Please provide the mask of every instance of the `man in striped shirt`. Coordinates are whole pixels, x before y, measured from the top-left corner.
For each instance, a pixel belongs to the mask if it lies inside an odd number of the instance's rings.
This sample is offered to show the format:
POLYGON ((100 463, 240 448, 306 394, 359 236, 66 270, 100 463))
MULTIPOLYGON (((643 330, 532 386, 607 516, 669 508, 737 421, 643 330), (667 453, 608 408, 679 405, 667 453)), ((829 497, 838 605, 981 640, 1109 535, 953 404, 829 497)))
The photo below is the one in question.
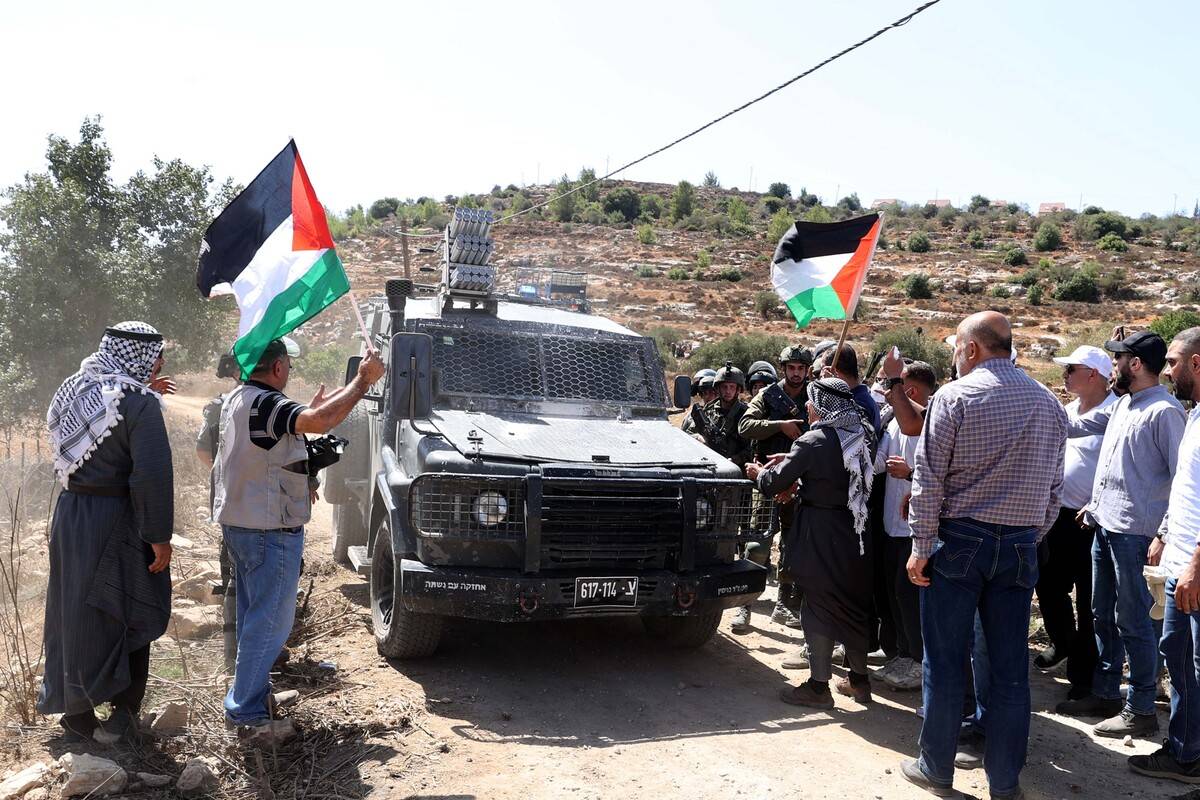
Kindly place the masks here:
POLYGON ((921 626, 925 646, 924 713, 919 759, 901 762, 902 776, 938 796, 951 796, 955 756, 966 686, 965 654, 969 652, 977 610, 987 643, 991 685, 988 707, 979 709, 982 725, 1005 734, 986 737, 985 764, 992 799, 1021 797, 1019 776, 1025 760, 1030 717, 1027 636, 1031 600, 1038 577, 1037 546, 1058 515, 1068 417, 1056 397, 1013 365, 1011 327, 1005 316, 989 310, 969 317, 958 326, 953 360, 960 379, 944 386, 930 401, 925 426, 916 450, 910 516, 914 544, 907 570, 911 581, 925 588, 921 604, 921 626))

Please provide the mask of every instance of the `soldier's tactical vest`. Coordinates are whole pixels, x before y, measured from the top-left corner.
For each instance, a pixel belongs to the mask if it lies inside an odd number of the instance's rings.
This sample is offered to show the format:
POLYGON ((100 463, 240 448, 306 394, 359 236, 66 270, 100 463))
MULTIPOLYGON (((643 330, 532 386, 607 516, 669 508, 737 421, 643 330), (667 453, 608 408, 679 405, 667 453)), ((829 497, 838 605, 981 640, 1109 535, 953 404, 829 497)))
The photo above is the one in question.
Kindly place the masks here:
POLYGON ((297 527, 309 522, 311 509, 307 471, 307 449, 302 435, 285 435, 269 450, 252 443, 250 438, 249 417, 255 399, 268 391, 254 386, 242 385, 227 395, 221 409, 218 457, 214 466, 214 484, 213 518, 221 524, 264 530, 297 527))
MULTIPOLYGON (((787 420, 797 422, 803 434, 807 429, 807 421, 804 405, 797 402, 787 395, 777 382, 763 389, 763 401, 767 409, 767 419, 773 421, 787 420)), ((762 461, 772 454, 789 452, 794 441, 784 434, 779 433, 768 438, 755 442, 754 449, 755 458, 762 461)), ((807 396, 802 392, 800 398, 807 396)))

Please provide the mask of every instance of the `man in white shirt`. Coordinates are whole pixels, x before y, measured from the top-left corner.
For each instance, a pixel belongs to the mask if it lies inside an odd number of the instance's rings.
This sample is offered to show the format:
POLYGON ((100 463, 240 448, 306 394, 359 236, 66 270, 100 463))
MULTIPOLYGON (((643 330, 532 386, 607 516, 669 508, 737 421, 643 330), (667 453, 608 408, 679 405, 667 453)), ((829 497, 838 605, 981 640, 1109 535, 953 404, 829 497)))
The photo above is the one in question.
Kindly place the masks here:
MULTIPOLYGON (((891 613, 895 626, 897 655, 873 675, 894 688, 904 690, 920 690, 922 683, 923 644, 920 621, 920 589, 908 579, 907 563, 912 551, 911 529, 907 520, 908 502, 912 489, 912 478, 919 436, 902 434, 900 424, 894 417, 888 424, 876 455, 875 474, 886 473, 882 518, 886 537, 876 563, 883 571, 891 613)), ((936 373, 926 362, 914 361, 904 367, 901 376, 904 395, 923 410, 937 387, 936 373)))
MULTIPOLYGON (((1083 528, 1078 521, 1079 510, 1089 504, 1103 438, 1100 434, 1067 439, 1064 462, 1064 478, 1059 515, 1042 544, 1043 563, 1036 589, 1039 605, 1051 644, 1033 660, 1037 667, 1047 670, 1067 658, 1068 700, 1089 697, 1098 656, 1091 605, 1093 528, 1083 528), (1071 598, 1072 589, 1075 593, 1074 609, 1071 598)), ((1077 398, 1066 406, 1068 417, 1074 420, 1110 406, 1117 398, 1109 389, 1112 360, 1102 348, 1084 345, 1077 348, 1068 356, 1054 358, 1055 363, 1063 365, 1065 388, 1077 398)))
MULTIPOLYGON (((1197 545, 1200 532, 1200 405, 1190 412, 1178 453, 1177 468, 1171 486, 1167 512, 1149 554, 1150 563, 1158 562, 1167 574, 1165 613, 1160 649, 1171 678, 1169 734, 1162 748, 1150 755, 1129 757, 1128 764, 1133 771, 1154 777, 1172 779, 1187 783, 1200 783, 1200 677, 1196 652, 1200 639, 1200 549, 1197 545)), ((1180 400, 1200 403, 1200 326, 1181 331, 1168 348, 1166 374, 1180 400)))

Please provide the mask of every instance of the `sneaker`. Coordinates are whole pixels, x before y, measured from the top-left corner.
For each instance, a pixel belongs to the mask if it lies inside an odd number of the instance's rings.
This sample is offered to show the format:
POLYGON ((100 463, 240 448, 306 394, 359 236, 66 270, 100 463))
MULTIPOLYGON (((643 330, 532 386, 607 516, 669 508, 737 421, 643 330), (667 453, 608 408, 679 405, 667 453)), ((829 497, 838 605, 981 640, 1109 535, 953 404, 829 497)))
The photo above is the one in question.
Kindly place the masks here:
POLYGON ((751 608, 748 604, 737 608, 733 615, 730 628, 732 633, 739 634, 750 632, 750 627, 751 608))
POLYGON ((908 781, 938 797, 950 797, 955 794, 952 786, 939 784, 927 777, 915 759, 903 759, 900 764, 900 774, 908 781))
POLYGON ((770 621, 774 623, 794 628, 800 627, 800 620, 782 601, 778 601, 775 606, 770 616, 770 621))
POLYGON ((1071 716, 1094 716, 1108 718, 1120 713, 1124 706, 1123 699, 1102 699, 1090 693, 1087 697, 1079 699, 1060 702, 1055 708, 1055 713, 1071 716))
POLYGON ((1034 659, 1034 665, 1042 670, 1050 669, 1066 659, 1067 655, 1064 651, 1061 655, 1054 646, 1050 645, 1039 653, 1034 659))
POLYGON ((1136 755, 1128 758, 1127 762, 1131 770, 1137 773, 1152 777, 1169 779, 1191 784, 1200 784, 1200 760, 1186 764, 1178 762, 1169 752, 1168 746, 1164 743, 1163 747, 1151 755, 1136 755))
POLYGON ((1159 730, 1159 723, 1156 714, 1137 714, 1125 707, 1118 714, 1095 725, 1092 730, 1095 735, 1113 738, 1122 738, 1127 735, 1137 737, 1157 734, 1159 730))
POLYGON ((872 693, 869 681, 865 680, 860 683, 855 683, 846 677, 840 677, 835 682, 835 688, 838 693, 844 696, 850 697, 860 704, 867 704, 872 702, 872 693))
POLYGON ((923 668, 921 663, 906 658, 902 660, 904 665, 898 667, 883 679, 888 686, 898 691, 913 691, 922 688, 923 682, 923 668))
POLYGON ((780 690, 780 698, 783 702, 794 705, 826 709, 834 707, 834 701, 827 685, 815 684, 810 680, 803 683, 796 687, 786 686, 780 690))
POLYGON ((781 665, 782 669, 806 669, 810 666, 809 655, 807 645, 802 645, 798 647, 784 659, 781 665))
POLYGON ((276 692, 268 696, 268 708, 270 715, 273 719, 277 719, 279 711, 287 708, 297 703, 299 699, 299 691, 293 689, 276 692))
POLYGON ((286 718, 278 720, 269 720, 260 724, 243 726, 238 727, 237 734, 242 744, 254 748, 271 748, 283 743, 295 737, 297 732, 291 719, 286 718))
POLYGON ((867 663, 870 665, 883 665, 894 658, 888 656, 882 649, 878 649, 868 654, 867 659, 867 663))
POLYGON ((983 762, 985 741, 982 735, 974 731, 970 731, 960 737, 957 747, 954 761, 956 768, 967 769, 975 769, 983 766, 983 762))
POLYGON ((902 658, 896 656, 881 667, 870 672, 871 678, 882 681, 886 681, 888 676, 899 667, 901 667, 902 658))

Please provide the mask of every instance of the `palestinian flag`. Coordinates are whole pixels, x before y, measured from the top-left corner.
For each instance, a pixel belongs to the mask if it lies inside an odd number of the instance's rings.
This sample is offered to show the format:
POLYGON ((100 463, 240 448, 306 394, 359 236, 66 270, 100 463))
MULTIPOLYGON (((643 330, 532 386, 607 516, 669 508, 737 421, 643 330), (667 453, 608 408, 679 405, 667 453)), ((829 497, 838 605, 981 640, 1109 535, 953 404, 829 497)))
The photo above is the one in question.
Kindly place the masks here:
POLYGON ((283 336, 324 309, 349 290, 348 278, 334 248, 324 211, 312 188, 294 141, 290 142, 212 222, 202 240, 196 282, 202 297, 233 293, 242 315, 233 352, 246 378, 271 340, 283 336))
POLYGON ((832 223, 797 222, 781 239, 774 254, 771 278, 774 288, 796 319, 798 327, 803 328, 814 318, 847 319, 853 316, 881 231, 882 221, 879 213, 832 223))

